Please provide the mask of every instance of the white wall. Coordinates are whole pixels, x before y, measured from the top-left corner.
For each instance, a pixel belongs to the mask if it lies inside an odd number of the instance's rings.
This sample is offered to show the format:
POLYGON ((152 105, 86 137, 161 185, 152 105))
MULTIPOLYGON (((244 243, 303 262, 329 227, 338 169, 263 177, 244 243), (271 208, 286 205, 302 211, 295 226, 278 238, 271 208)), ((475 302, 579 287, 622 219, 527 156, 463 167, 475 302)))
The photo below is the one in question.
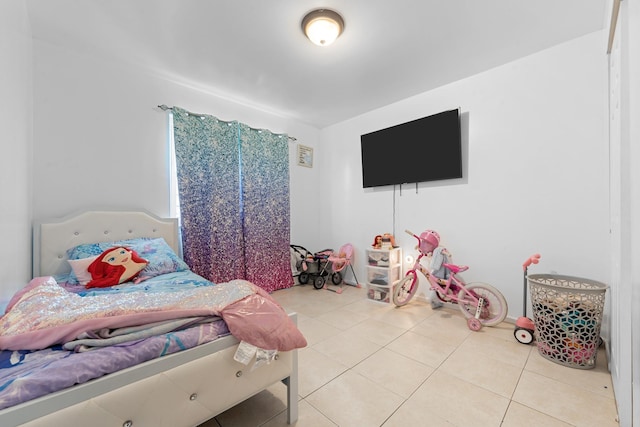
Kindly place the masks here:
MULTIPOLYGON (((430 92, 425 93, 322 130, 275 116, 110 60, 81 55, 43 41, 34 41, 34 111, 33 214, 35 219, 64 215, 70 211, 99 206, 115 208, 142 206, 162 216, 169 212, 165 114, 155 108, 159 104, 173 105, 294 135, 299 142, 316 148, 314 169, 295 166, 295 144, 291 144, 292 241, 314 250, 351 241, 362 251, 377 233, 392 231, 408 253, 414 244, 401 230, 433 228, 440 231, 456 262, 470 264, 467 280, 484 280, 498 286, 508 299, 513 317, 519 316, 522 296, 521 261, 534 251, 544 254, 539 271, 554 271, 607 281, 607 263, 602 255, 607 245, 607 179, 603 92, 605 88, 599 32, 430 92), (449 185, 420 184, 418 194, 409 185, 399 196, 390 187, 368 191, 361 188, 359 135, 454 107, 460 107, 465 115, 466 179, 449 185)), ((10 23, 2 29, 22 35, 6 57, 22 57, 6 89, 30 92, 28 55, 21 45, 30 43, 23 2, 4 3, 10 23)), ((29 206, 29 161, 5 161, 9 169, 24 177, 16 187, 3 187, 14 206, 29 206)), ((21 208, 17 228, 9 216, 2 224, 23 239, 28 230, 28 208, 21 208)), ((28 140, 28 114, 9 122, 22 133, 17 139, 28 140)), ((25 149, 17 154, 25 159, 31 151, 25 149)), ((12 97, 17 102, 28 98, 19 94, 12 97)))
MULTIPOLYGON (((405 100, 322 130, 324 171, 331 193, 330 211, 321 218, 321 228, 332 232, 319 238, 319 246, 336 246, 348 240, 358 247, 360 258, 377 233, 394 232, 405 253, 414 253, 415 240, 402 232, 408 228, 417 233, 429 228, 439 231, 455 262, 471 266, 464 276, 468 281, 485 281, 497 287, 504 293, 510 307, 510 318, 522 315, 523 273, 521 263, 534 252, 542 253, 542 263, 529 272, 555 272, 606 281, 608 277, 608 182, 606 129, 606 63, 601 33, 597 32, 472 77, 405 100), (404 185, 401 196, 391 187, 363 190, 361 178, 360 135, 379 129, 460 106, 463 116, 463 138, 467 159, 464 179, 437 184, 419 184, 417 195, 414 186, 404 185)), ((358 262, 356 271, 361 282, 365 279, 363 262, 358 262)), ((438 159, 425 159, 426 166, 438 159)))
POLYGON ((32 65, 31 57, 32 51, 31 35, 26 8, 23 0, 3 0, 0 4, 0 92, 2 101, 0 103, 0 127, 2 134, 0 141, 0 197, 0 235, 4 241, 0 248, 0 302, 8 299, 14 290, 24 285, 31 275, 31 179, 32 169, 31 165, 32 145, 31 127, 32 121, 32 83, 31 79, 32 65))
MULTIPOLYGON (((269 129, 277 133, 286 133, 297 138, 299 143, 316 147, 320 132, 315 128, 221 98, 200 89, 188 87, 126 64, 79 54, 43 41, 35 41, 35 92, 34 133, 35 149, 34 172, 34 215, 36 219, 63 215, 76 210, 99 207, 143 207, 159 215, 169 215, 169 187, 166 116, 157 106, 162 104, 179 106, 194 112, 212 114, 224 120, 239 120, 253 127, 269 129)), ((292 202, 292 239, 307 240, 314 231, 306 222, 316 220, 318 213, 310 204, 292 202)), ((291 200, 304 200, 309 192, 303 183, 315 180, 319 170, 295 166, 296 143, 291 143, 291 200)))
POLYGON ((297 137, 297 143, 290 144, 291 241, 304 245, 315 238, 320 211, 315 203, 317 199, 308 183, 319 182, 319 167, 309 168, 297 166, 295 156, 298 143, 318 149, 319 129, 219 97, 215 95, 112 60, 85 56, 32 38, 23 0, 0 1, 0 63, 3 75, 0 81, 0 123, 4 133, 0 141, 0 196, 4 202, 0 205, 0 233, 8 244, 0 247, 0 310, 13 293, 25 285, 31 277, 31 236, 32 222, 90 208, 144 208, 160 216, 168 216, 170 212, 166 113, 157 108, 158 104, 176 105, 195 112, 211 114, 225 120, 238 120, 251 126, 297 137))

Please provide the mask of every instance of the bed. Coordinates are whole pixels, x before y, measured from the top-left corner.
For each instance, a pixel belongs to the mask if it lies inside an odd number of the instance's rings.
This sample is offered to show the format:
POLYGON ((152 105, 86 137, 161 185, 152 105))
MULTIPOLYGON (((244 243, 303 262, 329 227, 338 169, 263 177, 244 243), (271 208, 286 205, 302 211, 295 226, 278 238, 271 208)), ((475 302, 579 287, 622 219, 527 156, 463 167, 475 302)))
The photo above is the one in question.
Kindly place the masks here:
MULTIPOLYGON (((219 337, 194 347, 174 352, 50 393, 0 409, 0 425, 4 427, 23 425, 28 427, 81 425, 138 427, 143 426, 196 426, 276 383, 285 383, 287 391, 287 421, 290 425, 297 420, 298 387, 297 382, 297 350, 307 342, 290 345, 285 351, 272 351, 258 363, 258 355, 241 363, 238 350, 250 338, 234 331, 236 319, 228 317, 226 309, 220 311, 223 322, 214 316, 195 326, 174 331, 171 339, 182 344, 174 335, 190 332, 192 328, 216 329, 219 337)), ((177 254, 181 253, 177 220, 159 218, 145 211, 102 211, 84 212, 56 220, 37 223, 34 227, 33 281, 26 288, 38 298, 41 291, 52 289, 75 302, 79 298, 57 281, 70 274, 69 250, 88 244, 138 239, 161 239, 177 254)), ((10 315, 31 298, 19 297, 8 305, 2 326, 8 330, 13 326, 10 315)), ((225 283, 210 287, 194 286, 189 292, 214 292, 213 288, 225 289, 225 283)), ((0 337, 5 352, 13 351, 11 359, 30 351, 18 351, 0 337)), ((135 345, 167 338, 167 334, 134 341, 135 345)), ((36 336, 31 331, 16 337, 27 336, 26 343, 38 341, 43 334, 36 336)), ((261 305, 267 300, 258 291, 242 301, 258 298, 261 305)), ((96 355, 105 353, 112 347, 107 346, 86 353, 96 355)), ((141 283, 151 289, 155 280, 165 276, 161 275, 141 283)), ((296 315, 284 314, 286 321, 295 325, 296 315)), ((99 299, 113 301, 111 296, 97 293, 99 299)), ((142 294, 131 291, 127 297, 135 299, 142 294)), ((300 332, 296 329, 288 329, 291 336, 300 332)), ((261 316, 245 316, 255 322, 261 316)), ((65 299, 65 307, 74 306, 65 299)), ((43 351, 59 350, 54 346, 43 351)), ((114 315, 109 321, 123 317, 114 315)), ((165 300, 163 295, 153 300, 165 300)), ((57 334, 48 332, 47 337, 57 334)))

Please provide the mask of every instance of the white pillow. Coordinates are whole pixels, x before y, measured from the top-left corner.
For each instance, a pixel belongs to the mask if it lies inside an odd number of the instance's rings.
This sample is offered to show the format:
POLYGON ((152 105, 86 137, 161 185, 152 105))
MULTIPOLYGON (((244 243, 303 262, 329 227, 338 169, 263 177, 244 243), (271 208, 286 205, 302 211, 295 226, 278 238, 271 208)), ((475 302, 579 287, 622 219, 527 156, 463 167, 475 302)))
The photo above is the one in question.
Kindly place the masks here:
POLYGON ((92 275, 88 272, 88 268, 91 263, 98 258, 98 255, 92 257, 74 260, 68 260, 71 267, 78 280, 79 284, 85 285, 92 280, 92 275))

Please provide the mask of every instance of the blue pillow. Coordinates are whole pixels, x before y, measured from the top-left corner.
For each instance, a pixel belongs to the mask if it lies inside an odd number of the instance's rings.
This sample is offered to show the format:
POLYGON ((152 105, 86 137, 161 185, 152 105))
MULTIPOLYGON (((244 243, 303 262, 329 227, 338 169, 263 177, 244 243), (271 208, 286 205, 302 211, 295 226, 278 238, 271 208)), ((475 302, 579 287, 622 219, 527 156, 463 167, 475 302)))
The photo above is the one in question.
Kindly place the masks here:
MULTIPOLYGON (((69 260, 74 260, 92 257, 100 254, 110 247, 119 246, 123 246, 135 250, 141 258, 143 258, 149 262, 147 266, 141 271, 136 282, 143 281, 162 274, 189 270, 189 268, 183 260, 179 258, 163 238, 137 238, 134 239, 106 242, 86 244, 82 244, 68 250, 67 253, 69 260)), ((73 285, 80 284, 75 274, 72 269, 66 282, 73 285)))

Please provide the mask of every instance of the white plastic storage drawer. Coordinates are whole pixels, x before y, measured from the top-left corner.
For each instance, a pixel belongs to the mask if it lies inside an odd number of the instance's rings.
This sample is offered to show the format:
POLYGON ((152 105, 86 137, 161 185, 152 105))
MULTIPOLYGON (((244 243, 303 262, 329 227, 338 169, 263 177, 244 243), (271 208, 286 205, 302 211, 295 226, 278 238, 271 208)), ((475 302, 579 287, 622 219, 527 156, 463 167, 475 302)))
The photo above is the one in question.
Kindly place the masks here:
POLYGON ((367 261, 368 265, 376 267, 388 267, 394 265, 400 264, 401 262, 400 258, 401 254, 401 250, 398 248, 390 250, 370 249, 367 250, 367 261))
POLYGON ((386 303, 390 303, 391 299, 391 295, 392 287, 376 286, 375 285, 367 284, 367 297, 369 300, 381 302, 386 303))
POLYGON ((367 270, 367 283, 378 286, 385 286, 387 287, 401 279, 400 278, 400 266, 395 266, 390 268, 385 268, 369 267, 367 270))

